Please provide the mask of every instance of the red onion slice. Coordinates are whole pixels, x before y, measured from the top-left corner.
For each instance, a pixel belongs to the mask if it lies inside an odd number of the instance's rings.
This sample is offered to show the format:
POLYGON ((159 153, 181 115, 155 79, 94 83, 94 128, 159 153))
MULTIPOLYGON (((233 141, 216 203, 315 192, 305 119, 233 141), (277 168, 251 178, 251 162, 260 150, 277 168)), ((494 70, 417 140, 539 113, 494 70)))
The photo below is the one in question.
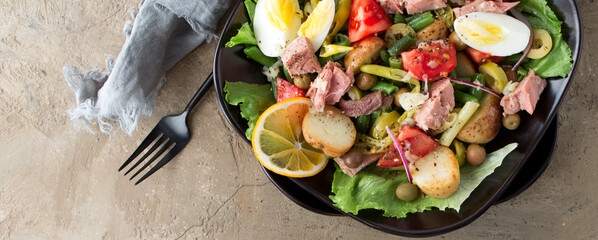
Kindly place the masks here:
POLYGON ((514 8, 513 8, 508 11, 514 16, 514 17, 524 23, 530 30, 530 37, 527 45, 523 52, 522 56, 518 61, 512 68, 513 71, 516 71, 517 67, 520 66, 520 65, 527 56, 531 50, 534 38, 533 28, 525 16, 519 11, 514 8))
POLYGON ((408 162, 403 150, 402 149, 398 141, 394 135, 394 134, 388 126, 386 126, 386 128, 387 132, 393 141, 395 146, 398 150, 402 159, 403 167, 404 165, 407 175, 408 179, 410 183, 413 183, 413 181, 409 168, 408 162))
POLYGON ((481 89, 499 98, 499 99, 503 96, 497 92, 487 87, 471 82, 463 80, 456 78, 448 77, 449 80, 456 83, 460 84, 465 85, 479 89, 481 89))

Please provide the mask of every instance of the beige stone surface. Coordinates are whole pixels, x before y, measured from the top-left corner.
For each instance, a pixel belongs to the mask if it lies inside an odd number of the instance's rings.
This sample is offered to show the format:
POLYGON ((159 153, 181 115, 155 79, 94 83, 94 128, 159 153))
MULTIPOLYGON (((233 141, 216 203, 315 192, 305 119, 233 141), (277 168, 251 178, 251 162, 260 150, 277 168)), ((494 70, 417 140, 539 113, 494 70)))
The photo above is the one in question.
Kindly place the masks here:
MULTIPOLYGON (((119 131, 113 137, 77 129, 68 118, 66 110, 75 107, 74 97, 61 74, 62 65, 73 65, 85 70, 104 66, 105 54, 117 55, 124 40, 121 32, 124 22, 129 19, 128 8, 138 4, 137 0, 88 1, 79 0, 2 0, 0 4, 0 140, 0 238, 5 239, 344 239, 394 239, 398 237, 375 230, 347 217, 323 216, 301 208, 279 192, 262 172, 249 147, 229 126, 219 110, 215 93, 211 91, 194 111, 191 122, 195 135, 184 151, 174 160, 138 187, 115 171, 163 115, 179 113, 210 71, 216 43, 204 44, 184 59, 167 74, 168 80, 157 96, 154 115, 141 119, 139 129, 131 137, 119 131)), ((598 36, 597 4, 592 1, 579 1, 584 22, 585 39, 579 69, 560 109, 558 146, 553 161, 537 182, 521 195, 505 203, 493 207, 470 225, 439 237, 446 239, 598 239, 598 191, 594 191, 598 178, 597 143, 598 89, 596 79, 598 44, 595 40, 598 36)))

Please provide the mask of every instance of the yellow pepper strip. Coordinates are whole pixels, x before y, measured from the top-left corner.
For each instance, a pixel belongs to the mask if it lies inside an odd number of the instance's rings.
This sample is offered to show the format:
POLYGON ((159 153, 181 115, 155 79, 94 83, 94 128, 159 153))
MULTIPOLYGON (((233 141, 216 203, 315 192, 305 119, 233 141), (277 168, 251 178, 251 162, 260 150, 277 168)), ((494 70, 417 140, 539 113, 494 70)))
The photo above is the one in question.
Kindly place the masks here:
POLYGON ((370 136, 371 136, 377 139, 381 139, 387 136, 387 133, 385 127, 387 126, 391 126, 396 123, 400 116, 398 112, 394 110, 390 112, 385 114, 377 119, 370 131, 370 136))
POLYGON ((486 75, 486 80, 491 89, 501 94, 503 90, 508 82, 508 79, 504 70, 495 63, 491 62, 486 62, 479 67, 479 72, 486 75))
POLYGON ((369 64, 360 66, 360 71, 371 74, 389 79, 396 81, 413 84, 419 87, 419 81, 415 79, 410 77, 405 79, 407 72, 401 69, 393 68, 377 65, 369 64))
POLYGON ((336 54, 350 51, 354 49, 353 47, 349 46, 345 46, 332 44, 328 44, 324 43, 323 46, 320 51, 320 57, 328 57, 336 54))
POLYGON ((344 25, 348 19, 350 14, 351 8, 351 0, 339 0, 337 4, 336 11, 333 22, 332 29, 329 33, 326 39, 326 42, 331 42, 332 38, 334 38, 334 37, 344 25))

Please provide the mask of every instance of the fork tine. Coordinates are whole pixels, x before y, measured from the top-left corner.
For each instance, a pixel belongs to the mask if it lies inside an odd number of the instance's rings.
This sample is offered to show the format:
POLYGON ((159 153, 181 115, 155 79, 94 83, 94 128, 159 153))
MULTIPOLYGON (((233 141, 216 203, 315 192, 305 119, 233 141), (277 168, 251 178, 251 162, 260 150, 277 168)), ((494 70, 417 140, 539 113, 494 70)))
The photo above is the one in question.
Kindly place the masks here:
POLYGON ((160 133, 158 127, 156 126, 148 135, 134 152, 123 164, 118 170, 119 172, 123 169, 134 159, 154 140, 159 134, 160 133))
POLYGON ((165 136, 161 136, 150 149, 145 153, 143 157, 138 160, 131 168, 129 168, 124 175, 126 176, 128 174, 134 169, 141 163, 158 148, 167 138, 165 136))
POLYGON ((143 176, 134 184, 137 185, 150 176, 159 169, 169 162, 175 156, 185 147, 186 143, 182 144, 176 144, 159 162, 143 176))
POLYGON ((145 169, 152 163, 169 148, 174 142, 175 141, 169 140, 163 146, 153 157, 136 172, 129 180, 131 180, 135 177, 145 169))

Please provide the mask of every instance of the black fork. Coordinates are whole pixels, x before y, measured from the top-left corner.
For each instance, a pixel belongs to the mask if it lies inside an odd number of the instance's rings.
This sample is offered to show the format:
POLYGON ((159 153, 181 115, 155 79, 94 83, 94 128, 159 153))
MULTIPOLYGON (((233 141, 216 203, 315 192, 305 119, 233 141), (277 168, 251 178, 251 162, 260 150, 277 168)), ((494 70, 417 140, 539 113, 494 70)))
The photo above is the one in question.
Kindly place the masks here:
POLYGON ((121 171, 128 165, 141 153, 151 145, 149 149, 138 161, 125 172, 125 176, 137 167, 148 157, 152 156, 140 169, 131 176, 129 180, 133 179, 143 171, 162 155, 161 160, 139 179, 135 184, 136 185, 140 183, 175 157, 186 145, 190 139, 190 132, 187 123, 188 114, 196 105, 210 88, 213 84, 213 76, 211 72, 210 74, 195 94, 182 113, 178 115, 172 115, 162 118, 134 152, 123 164, 117 171, 121 171), (158 151, 152 155, 158 148, 158 151))

